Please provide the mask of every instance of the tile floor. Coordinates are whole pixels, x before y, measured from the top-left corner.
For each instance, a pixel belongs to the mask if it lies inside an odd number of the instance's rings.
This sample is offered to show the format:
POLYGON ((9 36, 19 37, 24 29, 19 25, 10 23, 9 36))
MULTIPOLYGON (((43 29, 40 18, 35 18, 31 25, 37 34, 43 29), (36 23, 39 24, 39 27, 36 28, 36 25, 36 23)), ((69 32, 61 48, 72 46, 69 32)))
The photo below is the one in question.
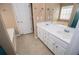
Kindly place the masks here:
POLYGON ((19 55, 53 55, 53 53, 42 43, 39 39, 35 39, 33 35, 34 34, 26 34, 28 35, 24 35, 17 37, 16 41, 17 45, 16 48, 17 46, 17 52, 15 52, 19 55))

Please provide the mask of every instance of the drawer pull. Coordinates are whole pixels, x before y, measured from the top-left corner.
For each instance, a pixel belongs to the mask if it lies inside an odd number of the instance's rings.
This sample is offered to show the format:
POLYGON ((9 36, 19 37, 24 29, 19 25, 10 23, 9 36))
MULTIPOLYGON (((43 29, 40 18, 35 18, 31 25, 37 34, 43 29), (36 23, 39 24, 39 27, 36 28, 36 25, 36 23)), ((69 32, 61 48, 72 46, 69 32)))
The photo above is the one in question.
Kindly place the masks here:
POLYGON ((58 46, 55 47, 58 48, 58 46))

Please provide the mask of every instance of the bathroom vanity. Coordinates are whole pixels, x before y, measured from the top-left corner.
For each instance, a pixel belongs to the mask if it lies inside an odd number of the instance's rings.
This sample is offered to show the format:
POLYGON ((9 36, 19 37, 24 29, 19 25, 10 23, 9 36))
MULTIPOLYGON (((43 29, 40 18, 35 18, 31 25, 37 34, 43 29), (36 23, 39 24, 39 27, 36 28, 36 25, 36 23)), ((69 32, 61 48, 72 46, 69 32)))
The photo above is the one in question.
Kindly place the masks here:
POLYGON ((63 25, 57 24, 53 24, 50 22, 39 22, 41 23, 37 23, 37 35, 40 40, 51 50, 54 54, 59 55, 64 55, 66 51, 67 50, 72 38, 74 32, 74 28, 67 27, 63 25))

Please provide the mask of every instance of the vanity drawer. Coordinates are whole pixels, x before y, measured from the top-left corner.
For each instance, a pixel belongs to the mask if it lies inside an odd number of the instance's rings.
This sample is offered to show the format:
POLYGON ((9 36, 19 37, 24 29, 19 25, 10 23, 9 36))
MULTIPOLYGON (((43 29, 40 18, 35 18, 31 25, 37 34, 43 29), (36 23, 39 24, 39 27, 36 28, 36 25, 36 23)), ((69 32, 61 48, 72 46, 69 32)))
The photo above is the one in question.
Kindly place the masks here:
POLYGON ((52 43, 52 41, 48 40, 46 45, 47 45, 48 48, 54 53, 55 53, 55 43, 52 43))
POLYGON ((54 42, 54 41, 60 45, 61 46, 65 48, 69 45, 63 41, 55 36, 50 34, 49 36, 51 41, 54 42))
POLYGON ((62 39, 57 39, 56 43, 66 49, 68 45, 68 44, 62 41, 60 40, 62 39))
POLYGON ((49 40, 53 42, 51 43, 55 43, 57 40, 57 38, 51 34, 47 35, 49 36, 49 40))
POLYGON ((66 50, 66 49, 61 46, 57 43, 55 45, 55 51, 54 51, 56 55, 64 55, 64 54, 66 50))

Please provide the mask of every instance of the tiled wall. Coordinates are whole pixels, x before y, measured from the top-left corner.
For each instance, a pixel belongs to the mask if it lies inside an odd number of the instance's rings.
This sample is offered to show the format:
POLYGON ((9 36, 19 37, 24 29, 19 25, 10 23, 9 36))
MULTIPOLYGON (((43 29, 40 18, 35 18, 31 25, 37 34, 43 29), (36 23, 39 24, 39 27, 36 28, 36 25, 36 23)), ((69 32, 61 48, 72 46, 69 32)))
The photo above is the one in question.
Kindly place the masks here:
POLYGON ((17 27, 16 26, 15 18, 11 4, 6 4, 8 3, 4 4, 0 4, 0 9, 1 15, 5 25, 6 25, 7 28, 17 27))
POLYGON ((36 31, 37 27, 36 29, 36 25, 38 22, 49 21, 58 20, 58 17, 60 8, 60 4, 55 4, 57 3, 53 4, 55 3, 34 3, 32 4, 33 12, 33 16, 34 28, 34 32, 36 37, 36 31))

